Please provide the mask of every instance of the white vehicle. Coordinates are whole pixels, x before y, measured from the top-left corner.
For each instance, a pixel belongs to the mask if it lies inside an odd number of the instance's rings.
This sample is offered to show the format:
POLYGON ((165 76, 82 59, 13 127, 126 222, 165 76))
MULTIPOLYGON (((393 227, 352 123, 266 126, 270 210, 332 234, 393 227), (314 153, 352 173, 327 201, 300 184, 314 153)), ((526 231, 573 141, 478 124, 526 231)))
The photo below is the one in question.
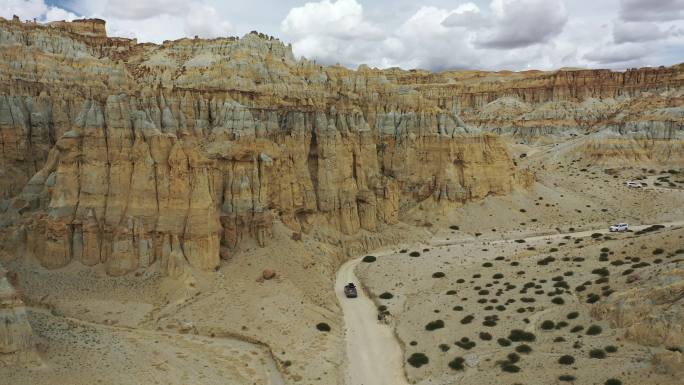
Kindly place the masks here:
POLYGON ((610 226, 609 231, 612 232, 623 232, 627 231, 629 227, 628 224, 624 223, 621 223, 617 224, 610 226))
POLYGON ((643 187, 641 183, 640 182, 632 181, 627 181, 626 184, 627 187, 632 188, 641 188, 643 187))

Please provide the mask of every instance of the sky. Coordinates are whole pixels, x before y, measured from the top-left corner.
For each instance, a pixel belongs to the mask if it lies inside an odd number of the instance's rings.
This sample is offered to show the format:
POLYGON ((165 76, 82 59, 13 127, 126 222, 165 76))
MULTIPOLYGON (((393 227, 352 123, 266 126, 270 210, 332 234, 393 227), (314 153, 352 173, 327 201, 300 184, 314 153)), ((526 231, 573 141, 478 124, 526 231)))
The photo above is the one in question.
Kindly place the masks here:
POLYGON ((623 69, 636 67, 668 65, 684 62, 684 0, 472 0, 468 1, 428 0, 323 0, 317 1, 285 0, 0 0, 0 16, 10 18, 15 14, 25 20, 36 19, 41 22, 89 17, 106 19, 108 35, 136 38, 141 42, 158 42, 185 37, 241 36, 253 30, 277 37, 286 43, 292 43, 294 54, 325 64, 341 64, 351 68, 364 64, 378 68, 397 67, 406 69, 419 68, 437 71, 451 69, 515 70, 538 69, 546 70, 567 67, 623 69))

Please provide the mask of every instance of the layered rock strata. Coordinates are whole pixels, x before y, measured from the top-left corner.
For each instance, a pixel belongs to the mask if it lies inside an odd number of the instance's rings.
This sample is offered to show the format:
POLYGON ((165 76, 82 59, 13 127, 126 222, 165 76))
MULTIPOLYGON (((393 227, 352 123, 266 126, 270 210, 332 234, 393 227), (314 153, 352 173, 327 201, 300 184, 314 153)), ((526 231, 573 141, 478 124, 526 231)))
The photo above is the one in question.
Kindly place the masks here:
POLYGON ((254 32, 244 37, 208 40, 187 39, 156 45, 106 37, 101 20, 88 20, 71 23, 36 24, 0 21, 0 81, 7 92, 0 96, 0 125, 3 169, 7 171, 0 184, 5 201, 6 247, 34 255, 47 268, 60 268, 75 260, 89 266, 104 264, 109 275, 120 275, 157 263, 172 275, 187 265, 212 270, 247 238, 264 245, 276 220, 298 233, 316 216, 325 218, 330 226, 345 234, 378 230, 399 220, 401 214, 425 199, 461 202, 509 192, 514 188, 531 184, 531 176, 517 172, 501 139, 469 127, 452 111, 444 109, 412 88, 391 82, 382 72, 365 69, 356 72, 339 67, 326 68, 306 60, 295 60, 289 47, 272 38, 254 32))

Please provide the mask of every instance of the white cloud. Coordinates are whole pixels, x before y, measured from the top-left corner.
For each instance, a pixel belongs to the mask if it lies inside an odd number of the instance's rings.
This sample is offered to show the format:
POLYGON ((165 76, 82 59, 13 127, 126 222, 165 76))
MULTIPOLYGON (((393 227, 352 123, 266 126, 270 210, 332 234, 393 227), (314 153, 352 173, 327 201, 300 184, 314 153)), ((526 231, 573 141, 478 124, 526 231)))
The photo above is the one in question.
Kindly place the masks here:
POLYGON ((112 17, 117 18, 133 20, 143 20, 157 17, 164 14, 171 15, 181 15, 185 13, 195 5, 191 2, 180 0, 110 0, 106 2, 104 13, 112 17))
POLYGON ((621 18, 627 21, 667 21, 680 20, 684 19, 684 0, 621 0, 620 5, 620 14, 621 18))
POLYGON ((22 20, 31 20, 34 18, 39 18, 47 12, 48 8, 43 0, 4 0, 0 2, 0 15, 8 19, 9 19, 16 15, 22 20))
POLYGON ((624 22, 618 21, 614 23, 613 34, 615 43, 619 44, 631 42, 643 42, 663 39, 668 37, 669 33, 666 31, 662 31, 657 24, 649 22, 642 23, 640 22, 624 22))
POLYGON ((185 17, 185 24, 184 29, 187 36, 197 36, 205 38, 212 38, 229 35, 233 32, 233 28, 229 21, 220 16, 214 7, 207 4, 200 4, 191 8, 190 12, 185 17))
POLYGON ((42 0, 0 0, 0 16, 8 19, 16 15, 22 20, 31 20, 35 19, 41 22, 47 22, 61 20, 65 20, 70 21, 79 17, 76 14, 55 6, 49 6, 42 0))
POLYGON ((568 19, 567 11, 562 0, 492 0, 491 8, 495 18, 495 29, 488 35, 481 38, 478 43, 483 47, 504 49, 524 47, 540 43, 544 43, 561 33, 568 19))
POLYGON ((309 2, 300 7, 296 7, 291 9, 281 24, 282 30, 295 36, 308 36, 316 34, 341 39, 363 38, 368 39, 379 39, 382 35, 382 31, 376 26, 364 20, 362 5, 355 0, 339 0, 332 2, 328 0, 317 2, 309 2))
POLYGON ((617 46, 612 46, 604 47, 588 53, 584 55, 585 59, 595 63, 598 63, 603 65, 607 64, 624 63, 634 62, 641 59, 645 58, 653 48, 642 44, 630 43, 617 46))
POLYGON ((475 3, 469 2, 459 6, 442 21, 442 25, 446 27, 482 28, 491 24, 482 13, 479 7, 475 3))

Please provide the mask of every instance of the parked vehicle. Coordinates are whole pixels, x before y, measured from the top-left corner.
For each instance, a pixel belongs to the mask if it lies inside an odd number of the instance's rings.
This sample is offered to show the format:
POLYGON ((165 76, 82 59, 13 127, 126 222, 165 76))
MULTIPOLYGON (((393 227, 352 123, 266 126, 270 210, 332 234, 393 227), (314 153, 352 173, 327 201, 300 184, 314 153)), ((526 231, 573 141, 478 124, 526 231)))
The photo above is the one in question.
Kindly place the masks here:
POLYGON ((344 286, 344 292, 346 297, 349 298, 356 298, 357 296, 357 290, 354 284, 352 283, 348 283, 348 284, 344 286))
POLYGON ((633 181, 627 181, 626 184, 627 187, 632 188, 641 188, 643 187, 641 182, 633 181))
POLYGON ((628 230, 629 228, 628 224, 624 223, 621 223, 617 224, 610 226, 609 231, 612 232, 624 232, 628 230))

